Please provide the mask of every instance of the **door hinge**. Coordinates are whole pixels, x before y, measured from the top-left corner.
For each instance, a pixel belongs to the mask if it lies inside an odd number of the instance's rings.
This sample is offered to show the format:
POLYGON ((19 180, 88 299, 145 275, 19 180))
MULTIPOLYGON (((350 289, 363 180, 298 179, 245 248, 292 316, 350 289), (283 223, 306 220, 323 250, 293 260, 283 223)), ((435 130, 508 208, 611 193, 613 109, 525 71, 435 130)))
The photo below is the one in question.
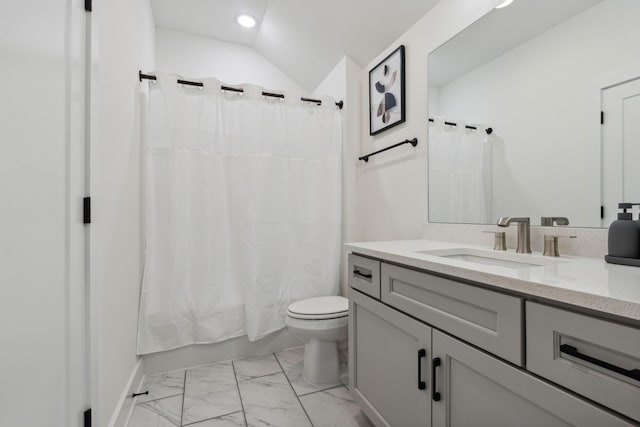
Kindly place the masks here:
POLYGON ((601 219, 604 219, 604 206, 601 205, 600 214, 601 219))
POLYGON ((92 0, 85 0, 84 5, 85 11, 90 12, 92 11, 92 0))
POLYGON ((601 125, 604 124, 604 111, 601 111, 600 120, 601 125))
POLYGON ((84 427, 91 427, 91 408, 90 408, 85 411, 84 412, 84 427))
POLYGON ((83 200, 83 223, 86 224, 91 224, 91 197, 84 197, 83 200))

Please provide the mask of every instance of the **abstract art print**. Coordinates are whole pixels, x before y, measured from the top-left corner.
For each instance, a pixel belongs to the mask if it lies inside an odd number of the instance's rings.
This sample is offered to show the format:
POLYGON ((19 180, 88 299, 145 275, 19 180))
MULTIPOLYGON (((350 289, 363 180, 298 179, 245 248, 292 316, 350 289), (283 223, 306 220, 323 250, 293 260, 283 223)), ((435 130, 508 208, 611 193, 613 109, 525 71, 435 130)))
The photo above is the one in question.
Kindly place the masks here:
POLYGON ((403 44, 377 65, 369 72, 369 95, 370 131, 370 135, 374 135, 401 123, 405 121, 405 85, 404 66, 405 50, 403 44))

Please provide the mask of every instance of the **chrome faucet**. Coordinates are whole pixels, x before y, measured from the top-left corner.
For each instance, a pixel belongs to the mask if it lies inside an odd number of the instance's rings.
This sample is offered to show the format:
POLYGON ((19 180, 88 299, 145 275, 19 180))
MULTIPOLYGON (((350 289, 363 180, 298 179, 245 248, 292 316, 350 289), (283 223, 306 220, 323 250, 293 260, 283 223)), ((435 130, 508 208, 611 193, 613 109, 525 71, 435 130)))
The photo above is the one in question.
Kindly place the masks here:
POLYGON ((518 223, 517 246, 516 253, 531 253, 530 240, 530 218, 526 217, 502 217, 498 220, 497 225, 501 227, 507 227, 513 222, 518 223))

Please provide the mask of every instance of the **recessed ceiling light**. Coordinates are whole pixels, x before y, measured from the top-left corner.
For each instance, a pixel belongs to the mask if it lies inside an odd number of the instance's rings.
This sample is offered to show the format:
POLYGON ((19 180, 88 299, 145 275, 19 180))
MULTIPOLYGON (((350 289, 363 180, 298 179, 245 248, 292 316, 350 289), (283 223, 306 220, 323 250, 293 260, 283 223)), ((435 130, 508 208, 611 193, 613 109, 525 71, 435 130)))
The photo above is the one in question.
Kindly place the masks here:
POLYGON ((503 8, 508 6, 515 0, 507 0, 503 2, 494 8, 498 9, 503 8))
POLYGON ((256 20, 252 16, 245 14, 241 14, 236 17, 237 22, 243 27, 246 28, 253 28, 256 24, 256 20))

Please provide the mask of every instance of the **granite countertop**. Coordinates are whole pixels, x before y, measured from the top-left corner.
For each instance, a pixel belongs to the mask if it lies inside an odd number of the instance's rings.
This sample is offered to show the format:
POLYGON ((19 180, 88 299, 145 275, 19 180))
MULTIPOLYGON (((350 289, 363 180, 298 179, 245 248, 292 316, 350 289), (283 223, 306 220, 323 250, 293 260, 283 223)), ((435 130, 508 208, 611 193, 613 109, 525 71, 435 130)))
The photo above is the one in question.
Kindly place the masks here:
POLYGON ((570 256, 548 257, 539 253, 527 254, 516 254, 514 250, 502 251, 493 251, 490 247, 429 240, 404 240, 396 241, 348 243, 344 245, 348 251, 446 275, 482 283, 496 288, 567 304, 603 313, 640 326, 640 267, 633 267, 609 264, 602 259, 570 256), (508 261, 526 262, 534 265, 519 265, 515 268, 484 264, 440 256, 460 251, 481 256, 485 254, 492 257, 498 257, 508 261))

